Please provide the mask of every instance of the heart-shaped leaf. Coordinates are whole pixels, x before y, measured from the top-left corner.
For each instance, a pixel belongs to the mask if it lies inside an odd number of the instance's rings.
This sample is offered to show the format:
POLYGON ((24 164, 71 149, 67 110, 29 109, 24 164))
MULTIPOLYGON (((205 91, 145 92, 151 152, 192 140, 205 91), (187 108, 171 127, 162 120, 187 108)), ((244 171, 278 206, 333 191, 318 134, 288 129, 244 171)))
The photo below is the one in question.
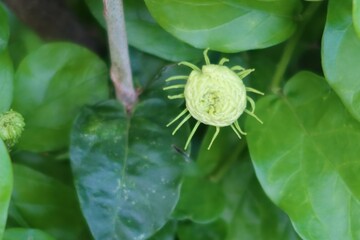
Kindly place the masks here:
POLYGON ((267 96, 258 101, 256 111, 265 124, 261 126, 251 119, 247 119, 248 142, 253 163, 258 177, 262 186, 269 197, 289 215, 297 231, 303 239, 312 240, 324 239, 331 240, 350 240, 360 239, 360 174, 360 159, 358 153, 360 138, 360 124, 348 113, 339 99, 328 86, 323 78, 308 72, 302 72, 293 77, 286 85, 284 91, 284 96, 267 96))
POLYGON ((21 63, 16 73, 15 79, 13 108, 25 117, 26 127, 17 146, 22 149, 37 151, 46 151, 55 150, 64 147, 68 144, 71 125, 78 110, 85 104, 95 103, 108 97, 107 68, 104 62, 93 53, 82 47, 68 43, 53 43, 44 45, 27 56, 21 63))
POLYGON ((8 213, 8 209, 12 190, 13 184, 13 180, 11 162, 7 149, 3 141, 0 138, 0 238, 1 240, 3 235, 8 213))
POLYGON ((219 51, 226 52, 237 52, 251 49, 255 49, 268 47, 284 41, 292 34, 296 27, 294 20, 294 16, 297 11, 299 4, 298 0, 259 1, 237 0, 217 1, 219 0, 186 0, 182 1, 174 0, 144 0, 152 15, 161 26, 176 37, 184 41, 197 48, 208 48, 219 51))
POLYGON ((339 1, 335 0, 330 0, 329 3, 327 20, 323 37, 322 52, 322 59, 323 67, 327 81, 337 93, 348 109, 352 113, 354 117, 360 121, 360 70, 359 66, 360 58, 360 39, 355 33, 352 15, 352 1, 350 0, 339 1))
POLYGON ((169 120, 169 116, 176 116, 178 109, 164 99, 156 98, 150 98, 139 103, 135 108, 131 117, 127 116, 123 107, 117 101, 109 101, 90 108, 85 108, 75 122, 71 139, 71 157, 75 183, 83 212, 93 235, 97 239, 145 239, 151 236, 167 222, 178 199, 183 159, 170 145, 179 143, 182 145, 184 141, 180 134, 173 137, 170 130, 164 127, 169 120))

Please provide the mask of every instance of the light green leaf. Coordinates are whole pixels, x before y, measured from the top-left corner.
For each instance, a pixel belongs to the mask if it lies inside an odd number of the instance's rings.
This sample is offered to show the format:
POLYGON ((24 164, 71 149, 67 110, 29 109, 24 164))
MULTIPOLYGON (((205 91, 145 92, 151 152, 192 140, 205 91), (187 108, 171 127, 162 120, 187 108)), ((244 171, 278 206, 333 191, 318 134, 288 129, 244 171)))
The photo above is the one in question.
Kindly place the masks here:
POLYGON ((352 21, 352 4, 351 0, 338 1, 336 0, 329 0, 328 16, 323 37, 322 52, 322 62, 325 75, 327 80, 331 86, 339 96, 345 105, 354 117, 360 121, 360 70, 359 66, 360 58, 360 40, 356 34, 354 29, 354 25, 352 21))
POLYGON ((182 1, 174 0, 144 0, 151 14, 161 26, 176 37, 184 41, 197 48, 208 48, 219 51, 226 52, 237 52, 251 49, 255 49, 268 47, 284 41, 294 32, 296 25, 293 19, 299 7, 299 0, 282 0, 270 2, 264 1, 232 0, 223 1, 213 0, 186 0, 182 1))
POLYGON ((8 43, 8 41, 10 34, 9 28, 8 17, 6 12, 1 4, 0 5, 0 52, 6 48, 8 43))
POLYGON ((8 110, 9 110, 12 101, 13 95, 13 67, 12 62, 7 51, 5 49, 4 51, 0 51, 0 102, 0 113, 4 112, 8 110))
POLYGON ((14 168, 14 189, 11 204, 13 205, 9 215, 20 224, 34 227, 45 231, 60 239, 74 240, 83 239, 87 239, 86 231, 87 229, 79 208, 75 192, 72 188, 58 181, 28 167, 17 164, 13 164, 14 168))
POLYGON ((10 228, 5 231, 4 238, 1 240, 55 240, 53 237, 42 231, 35 229, 15 228, 10 228))
POLYGON ((351 117, 335 94, 329 88, 324 79, 312 73, 302 72, 293 77, 286 85, 283 96, 268 96, 257 102, 257 114, 264 121, 264 125, 260 126, 252 119, 247 119, 248 142, 253 163, 258 177, 263 188, 272 201, 286 212, 290 217, 297 231, 303 239, 312 240, 324 239, 331 240, 350 240, 360 239, 360 174, 360 160, 358 152, 358 144, 360 140, 360 124, 351 117))
POLYGON ((22 149, 37 151, 47 151, 54 150, 65 147, 68 144, 71 125, 74 118, 79 109, 85 104, 93 104, 108 97, 107 68, 104 62, 93 53, 82 47, 73 44, 65 43, 53 43, 44 45, 27 56, 21 63, 16 73, 15 79, 13 108, 25 117, 26 127, 17 146, 22 149))
POLYGON ((7 149, 5 145, 1 139, 0 140, 0 239, 2 239, 3 234, 6 223, 8 212, 9 203, 13 186, 13 178, 11 162, 7 149))
POLYGON ((360 38, 360 0, 353 0, 353 19, 355 30, 356 32, 358 37, 360 38))
POLYGON ((152 98, 138 102, 131 117, 127 116, 123 107, 117 101, 109 101, 83 110, 75 122, 71 139, 71 158, 76 187, 83 212, 93 235, 97 239, 134 239, 141 240, 150 237, 167 222, 178 199, 183 159, 172 146, 181 144, 185 141, 181 135, 172 136, 170 131, 165 126, 171 116, 175 115, 178 111, 171 102, 163 98, 152 98))
MULTIPOLYGON (((162 29, 150 15, 143 1, 125 0, 124 3, 124 8, 127 32, 129 45, 147 53, 151 54, 170 61, 180 61, 197 59, 201 57, 201 51, 200 51, 177 39, 162 29)), ((87 5, 92 13, 102 26, 106 28, 106 23, 103 16, 103 6, 102 1, 96 0, 86 0, 87 5)))

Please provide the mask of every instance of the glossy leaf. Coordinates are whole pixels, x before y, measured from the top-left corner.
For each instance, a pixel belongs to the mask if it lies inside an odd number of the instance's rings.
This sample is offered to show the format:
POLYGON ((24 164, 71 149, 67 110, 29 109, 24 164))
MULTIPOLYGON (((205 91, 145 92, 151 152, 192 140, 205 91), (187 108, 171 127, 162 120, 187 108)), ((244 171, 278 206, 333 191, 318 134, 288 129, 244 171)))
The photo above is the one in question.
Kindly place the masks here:
POLYGON ((78 110, 85 104, 91 104, 107 98, 108 96, 107 68, 104 62, 93 53, 84 48, 73 44, 65 43, 52 43, 44 45, 27 56, 21 63, 16 73, 15 79, 13 108, 24 116, 26 123, 26 127, 18 144, 18 148, 35 151, 47 151, 54 150, 67 146, 69 139, 69 134, 72 122, 78 110))
POLYGON ((360 239, 360 178, 358 173, 360 169, 360 161, 358 153, 358 143, 360 139, 360 124, 352 118, 346 110, 337 96, 331 91, 323 78, 308 72, 302 72, 293 77, 286 85, 284 91, 284 96, 267 96, 257 102, 257 113, 264 122, 264 126, 260 126, 252 119, 247 120, 248 141, 251 155, 257 175, 263 188, 272 201, 284 210, 290 217, 297 231, 303 239, 312 240, 322 239, 337 240, 360 239))
POLYGON ((6 223, 8 212, 9 203, 13 186, 13 178, 11 162, 7 149, 3 141, 0 138, 0 239, 2 239, 3 234, 6 223))
POLYGON ((9 229, 8 228, 5 232, 4 237, 2 240, 55 240, 52 236, 44 232, 37 229, 14 228, 13 228, 9 229))
POLYGON ((1 4, 0 5, 0 52, 4 50, 7 46, 10 33, 9 28, 8 17, 6 12, 1 4))
MULTIPOLYGON (((130 45, 140 50, 167 60, 174 61, 192 60, 200 58, 202 53, 200 51, 177 39, 162 29, 150 15, 143 1, 125 0, 124 3, 124 8, 128 40, 130 45)), ((86 2, 93 14, 103 27, 107 27, 103 16, 103 6, 102 1, 96 0, 86 0, 86 2)))
POLYGON ((25 225, 44 230, 59 239, 66 239, 71 240, 86 239, 87 235, 85 235, 87 230, 79 208, 75 192, 72 188, 60 182, 30 168, 19 164, 14 164, 14 189, 11 204, 13 204, 10 216, 21 225, 25 225))
POLYGON ((293 32, 296 27, 296 25, 293 19, 300 2, 296 0, 262 1, 234 0, 221 1, 215 0, 188 0, 184 1, 170 0, 144 0, 152 15, 161 26, 176 37, 184 41, 197 48, 208 48, 219 51, 226 52, 237 52, 252 49, 265 48, 281 42, 287 39, 293 32))
POLYGON ((95 239, 145 239, 153 234, 166 223, 178 199, 183 159, 170 145, 185 141, 179 134, 175 138, 165 126, 169 120, 169 116, 176 115, 178 110, 167 99, 151 98, 138 103, 130 119, 126 114, 122 106, 117 101, 109 101, 90 108, 85 108, 75 122, 71 139, 71 158, 75 182, 83 212, 95 239))
POLYGON ((189 219, 193 221, 203 223, 210 222, 218 218, 224 209, 225 201, 224 195, 221 188, 219 184, 213 183, 207 179, 200 176, 189 176, 184 178, 181 189, 180 194, 180 198, 178 203, 173 214, 174 218, 182 220, 185 219, 189 219))
POLYGON ((360 0, 353 0, 353 20, 355 29, 358 37, 360 38, 360 0))
POLYGON ((322 54, 322 63, 326 78, 329 83, 339 96, 353 116, 360 121, 360 81, 358 81, 360 77, 360 70, 358 62, 360 62, 360 41, 354 30, 354 25, 352 19, 352 4, 351 0, 345 0, 340 2, 336 0, 332 0, 329 2, 328 15, 326 25, 323 37, 322 54))
POLYGON ((5 49, 4 51, 0 51, 0 94, 1 98, 0 103, 0 113, 4 112, 8 110, 9 110, 12 101, 13 95, 13 66, 10 58, 8 53, 5 49))

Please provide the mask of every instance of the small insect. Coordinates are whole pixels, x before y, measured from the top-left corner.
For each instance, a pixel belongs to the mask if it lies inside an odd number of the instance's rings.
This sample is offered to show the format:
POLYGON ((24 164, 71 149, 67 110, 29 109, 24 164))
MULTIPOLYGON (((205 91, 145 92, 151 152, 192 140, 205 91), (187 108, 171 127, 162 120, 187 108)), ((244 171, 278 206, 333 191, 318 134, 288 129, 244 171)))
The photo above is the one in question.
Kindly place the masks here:
POLYGON ((251 92, 262 95, 263 93, 253 88, 245 87, 242 79, 255 70, 253 69, 245 69, 238 65, 230 68, 223 65, 230 60, 226 58, 221 59, 218 64, 211 64, 207 54, 209 49, 206 49, 203 53, 206 65, 203 65, 201 69, 189 62, 181 62, 177 65, 184 65, 190 67, 192 70, 189 76, 181 75, 169 77, 166 82, 181 80, 186 81, 185 83, 168 86, 163 90, 184 89, 184 93, 168 96, 169 99, 176 99, 185 98, 186 108, 180 114, 167 124, 168 127, 180 119, 183 118, 172 133, 174 135, 184 123, 192 117, 197 121, 188 138, 185 145, 186 150, 200 123, 215 127, 216 130, 208 147, 209 150, 218 135, 221 127, 230 126, 238 137, 241 139, 241 135, 247 135, 241 128, 237 120, 244 112, 253 117, 262 124, 262 122, 255 114, 255 103, 253 99, 247 96, 247 92, 251 92), (246 109, 247 103, 250 102, 251 110, 246 109))

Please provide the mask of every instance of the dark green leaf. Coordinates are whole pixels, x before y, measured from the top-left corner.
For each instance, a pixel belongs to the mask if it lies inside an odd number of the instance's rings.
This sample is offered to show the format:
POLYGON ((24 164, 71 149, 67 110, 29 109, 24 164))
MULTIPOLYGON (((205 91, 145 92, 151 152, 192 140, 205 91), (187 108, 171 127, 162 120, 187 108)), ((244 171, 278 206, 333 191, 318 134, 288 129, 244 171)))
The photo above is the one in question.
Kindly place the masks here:
POLYGON ((95 0, 85 0, 85 2, 87 5, 89 9, 92 14, 100 24, 102 27, 106 28, 106 22, 104 16, 103 1, 95 0))
POLYGON ((58 180, 70 186, 74 185, 73 184, 72 173, 71 171, 69 159, 59 160, 55 158, 57 157, 50 154, 41 154, 25 151, 16 151, 12 153, 11 158, 13 162, 19 164, 27 166, 41 173, 45 174, 50 177, 58 180))
POLYGON ((4 50, 7 46, 10 33, 9 28, 8 17, 6 12, 1 4, 0 5, 0 52, 4 50))
MULTIPOLYGON (((200 51, 177 39, 162 29, 150 15, 143 1, 125 0, 124 3, 124 8, 128 40, 130 45, 140 50, 167 60, 173 61, 194 60, 202 56, 200 51)), ((103 15, 103 6, 102 1, 96 0, 86 0, 86 2, 96 19, 105 27, 106 25, 103 15)))
POLYGON ((338 1, 336 0, 331 0, 329 3, 329 7, 327 20, 323 38, 322 53, 322 61, 326 79, 339 96, 346 106, 356 119, 360 120, 360 70, 359 66, 360 58, 360 40, 356 34, 354 28, 351 15, 352 11, 352 7, 351 0, 338 1))
POLYGON ((175 233, 176 231, 177 225, 175 221, 169 221, 166 225, 153 235, 149 240, 174 240, 175 233))
POLYGON ((86 232, 86 228, 78 204, 75 192, 73 189, 62 183, 45 175, 25 166, 14 164, 14 189, 11 203, 13 207, 9 214, 22 225, 26 225, 46 231, 59 239, 75 240, 84 239, 86 232))
POLYGON ((0 104, 0 113, 9 110, 12 101, 13 95, 13 66, 10 58, 8 53, 5 49, 4 51, 0 51, 0 99, 1 97, 0 104))
POLYGON ((220 215, 224 209, 225 200, 224 195, 221 188, 219 184, 213 183, 207 179, 200 176, 186 176, 182 184, 179 201, 177 205, 173 214, 174 217, 181 220, 184 219, 189 219, 196 222, 201 222, 203 223, 212 221, 220 216, 220 215))
POLYGON ((8 212, 9 203, 13 186, 13 178, 12 171, 11 162, 10 158, 8 154, 7 148, 1 139, 0 140, 0 239, 2 239, 3 234, 6 223, 8 212))
POLYGON ((184 140, 179 133, 175 138, 165 126, 169 120, 169 116, 175 115, 179 111, 168 100, 157 98, 152 98, 141 102, 136 106, 131 118, 127 116, 122 106, 117 101, 109 101, 91 108, 85 108, 75 122, 71 139, 71 158, 76 187, 83 211, 94 237, 98 239, 145 239, 153 234, 166 223, 178 199, 183 158, 172 148, 172 144, 183 144, 184 140))
POLYGON ((227 240, 235 240, 239 239, 248 240, 284 240, 299 239, 292 226, 288 217, 270 201, 264 193, 257 180, 250 161, 246 161, 234 164, 229 172, 223 181, 227 196, 227 210, 224 215, 224 217, 228 222, 228 231, 227 240))
POLYGON ((53 237, 42 231, 35 229, 15 228, 10 228, 12 229, 8 229, 5 231, 4 238, 1 240, 55 240, 53 237))
POLYGON ((251 155, 257 175, 263 188, 272 201, 284 210, 290 217, 301 238, 311 240, 325 239, 332 240, 350 240, 360 239, 360 174, 360 159, 358 153, 358 144, 360 140, 360 124, 351 117, 335 94, 330 89, 323 78, 308 72, 302 72, 293 77, 287 84, 284 90, 284 96, 268 96, 260 100, 257 104, 257 113, 265 124, 261 126, 252 119, 247 120, 248 141, 251 155))
POLYGON ((52 43, 44 45, 26 57, 21 63, 16 73, 15 79, 13 108, 25 117, 26 127, 18 145, 18 148, 35 151, 48 151, 57 149, 67 146, 71 124, 79 108, 86 104, 91 104, 108 97, 107 68, 104 62, 91 52, 86 49, 79 46, 67 43, 52 43))
POLYGON ((13 17, 12 21, 11 26, 10 32, 11 30, 11 35, 9 40, 8 49, 10 55, 14 65, 16 69, 17 67, 23 59, 27 55, 44 44, 43 40, 37 35, 32 30, 17 19, 13 17))
POLYGON ((144 0, 152 15, 162 27, 178 38, 197 48, 210 48, 214 50, 225 52, 237 52, 252 49, 263 48, 274 45, 285 40, 292 34, 296 27, 294 17, 299 5, 299 0, 259 1, 237 0, 217 1, 219 0, 187 0, 183 1, 171 0, 144 0))
POLYGON ((143 91, 147 89, 156 78, 157 74, 161 73, 161 70, 168 62, 165 61, 152 55, 147 54, 138 50, 134 48, 129 48, 130 52, 131 68, 132 70, 134 83, 143 91))
POLYGON ((179 224, 178 231, 178 236, 179 240, 222 240, 226 239, 226 231, 227 231, 225 222, 222 220, 217 220, 217 221, 207 224, 201 224, 190 222, 186 222, 179 224))
POLYGON ((239 153, 243 150, 246 145, 244 139, 239 140, 239 139, 234 132, 230 127, 222 128, 219 135, 219 138, 215 141, 210 150, 208 150, 208 146, 215 132, 214 128, 209 127, 205 136, 202 142, 196 162, 199 167, 199 170, 204 174, 210 174, 212 179, 216 179, 219 174, 221 175, 223 170, 228 170, 232 162, 238 158, 239 153))

